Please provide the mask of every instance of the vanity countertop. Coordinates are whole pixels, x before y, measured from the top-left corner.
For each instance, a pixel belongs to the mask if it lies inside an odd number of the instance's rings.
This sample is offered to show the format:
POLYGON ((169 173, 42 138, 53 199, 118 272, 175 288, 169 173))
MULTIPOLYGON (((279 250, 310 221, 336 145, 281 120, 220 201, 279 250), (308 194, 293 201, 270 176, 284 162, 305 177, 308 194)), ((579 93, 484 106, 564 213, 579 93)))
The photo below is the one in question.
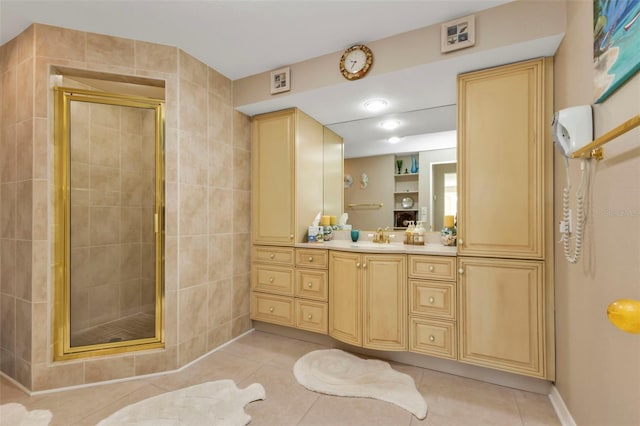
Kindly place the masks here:
POLYGON ((369 241, 364 241, 352 242, 348 240, 330 240, 332 241, 308 243, 297 243, 294 247, 301 248, 307 248, 326 249, 342 251, 373 253, 387 253, 412 254, 450 256, 456 256, 456 246, 444 246, 438 243, 428 243, 423 246, 406 245, 401 243, 380 244, 369 241))

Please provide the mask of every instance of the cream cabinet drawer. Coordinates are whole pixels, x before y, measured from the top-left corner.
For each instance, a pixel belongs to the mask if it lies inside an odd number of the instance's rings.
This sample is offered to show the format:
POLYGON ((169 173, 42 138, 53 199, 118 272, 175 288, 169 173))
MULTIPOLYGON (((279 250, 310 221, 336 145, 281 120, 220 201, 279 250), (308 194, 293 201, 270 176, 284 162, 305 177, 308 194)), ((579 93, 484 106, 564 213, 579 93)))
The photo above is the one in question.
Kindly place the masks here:
POLYGON ((326 270, 312 270, 296 269, 296 281, 294 293, 296 297, 300 297, 322 301, 327 301, 328 295, 328 275, 326 270))
POLYGON ((410 318, 409 351, 413 352, 445 358, 456 359, 457 346, 456 345, 456 326, 454 322, 435 321, 418 318, 410 318))
POLYGON ((266 246, 253 246, 252 251, 253 262, 264 262, 285 265, 294 265, 294 248, 290 247, 266 246))
POLYGON ((456 277, 456 257, 409 255, 409 277, 414 278, 448 280, 455 281, 456 277))
POLYGON ((451 282, 425 281, 409 279, 409 292, 410 314, 415 315, 421 315, 437 317, 451 320, 455 319, 456 288, 455 283, 451 282))
POLYGON ((251 318, 255 320, 263 321, 282 325, 291 326, 295 326, 294 317, 294 299, 291 297, 287 297, 258 293, 252 293, 251 300, 251 318))
POLYGON ((328 334, 328 307, 327 303, 310 301, 307 300, 295 299, 295 326, 300 329, 324 334, 328 334))
POLYGON ((253 290, 278 294, 293 296, 294 292, 294 267, 282 267, 269 265, 255 264, 252 267, 252 280, 251 284, 253 290))
POLYGON ((328 265, 328 250, 318 249, 296 249, 295 254, 296 262, 296 266, 301 267, 308 268, 312 268, 327 269, 328 265))

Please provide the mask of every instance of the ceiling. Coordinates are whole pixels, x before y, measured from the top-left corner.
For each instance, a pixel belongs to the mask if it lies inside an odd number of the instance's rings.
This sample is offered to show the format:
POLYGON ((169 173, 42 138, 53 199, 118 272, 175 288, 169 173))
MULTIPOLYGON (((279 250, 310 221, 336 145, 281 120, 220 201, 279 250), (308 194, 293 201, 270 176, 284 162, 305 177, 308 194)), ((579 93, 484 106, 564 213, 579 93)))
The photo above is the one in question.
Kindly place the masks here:
MULTIPOLYGON (((174 46, 180 48, 233 80, 342 50, 354 44, 369 42, 470 14, 514 0, 423 0, 419 1, 313 0, 282 1, 144 0, 48 0, 44 1, 2 0, 0 4, 0 44, 9 41, 32 23, 39 23, 174 46)), ((372 137, 380 141, 388 134, 375 135, 361 126, 379 129, 362 110, 360 103, 374 94, 390 99, 393 106, 391 113, 421 110, 435 110, 444 105, 450 115, 442 120, 420 119, 436 126, 412 130, 413 134, 455 129, 455 87, 455 77, 457 73, 527 58, 523 54, 553 54, 560 40, 533 41, 524 53, 521 45, 490 53, 459 56, 454 59, 383 75, 374 75, 356 82, 303 93, 298 93, 237 108, 250 115, 296 105, 323 124, 350 122, 359 126, 356 131, 343 125, 332 126, 345 135, 345 156, 354 156, 356 144, 368 144, 367 152, 378 153, 400 149, 399 145, 377 144, 381 151, 371 150, 372 137), (345 103, 346 98, 359 101, 345 103)))

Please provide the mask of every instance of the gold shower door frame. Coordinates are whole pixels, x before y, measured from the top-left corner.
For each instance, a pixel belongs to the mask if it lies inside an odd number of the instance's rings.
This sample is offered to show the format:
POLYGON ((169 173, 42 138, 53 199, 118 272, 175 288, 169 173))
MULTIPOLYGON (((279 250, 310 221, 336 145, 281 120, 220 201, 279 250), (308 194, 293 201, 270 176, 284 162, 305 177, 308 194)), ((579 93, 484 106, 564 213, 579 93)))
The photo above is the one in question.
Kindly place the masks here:
POLYGON ((54 360, 66 360, 94 356, 108 355, 140 350, 164 348, 164 191, 164 131, 165 115, 164 100, 135 96, 60 87, 54 87, 54 117, 55 121, 54 138, 54 163, 55 185, 54 208, 55 214, 54 279, 54 360), (155 276, 155 332, 153 337, 95 344, 83 346, 71 346, 71 295, 70 236, 71 214, 70 203, 71 101, 150 109, 155 113, 155 206, 154 210, 155 276))

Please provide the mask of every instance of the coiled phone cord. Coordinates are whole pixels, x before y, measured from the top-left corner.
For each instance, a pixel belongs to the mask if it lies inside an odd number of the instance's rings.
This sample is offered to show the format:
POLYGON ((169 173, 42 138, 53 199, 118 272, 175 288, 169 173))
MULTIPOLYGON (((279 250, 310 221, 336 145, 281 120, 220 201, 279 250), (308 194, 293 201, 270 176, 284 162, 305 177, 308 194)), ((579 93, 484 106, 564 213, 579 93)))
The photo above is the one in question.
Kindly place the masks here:
POLYGON ((570 245, 571 233, 569 229, 569 225, 571 220, 570 203, 570 191, 571 187, 569 175, 569 170, 568 159, 565 157, 565 164, 567 179, 567 183, 563 191, 563 198, 562 205, 563 213, 562 218, 564 225, 561 238, 565 257, 569 263, 574 264, 578 262, 582 251, 582 244, 584 225, 586 223, 585 208, 585 196, 588 190, 589 180, 587 171, 588 165, 585 160, 581 160, 581 182, 576 194, 576 226, 574 240, 574 252, 572 256, 570 245))

